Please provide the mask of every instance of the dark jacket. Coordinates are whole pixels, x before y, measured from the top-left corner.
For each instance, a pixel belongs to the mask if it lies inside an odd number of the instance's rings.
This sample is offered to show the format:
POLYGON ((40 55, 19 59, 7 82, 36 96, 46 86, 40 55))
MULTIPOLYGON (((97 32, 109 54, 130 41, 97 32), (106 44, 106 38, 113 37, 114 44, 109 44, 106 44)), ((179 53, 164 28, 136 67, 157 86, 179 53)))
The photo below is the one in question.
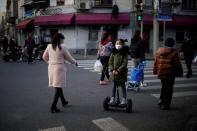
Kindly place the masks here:
POLYGON ((181 77, 183 74, 183 72, 182 65, 181 65, 179 57, 178 52, 176 49, 169 47, 161 47, 163 48, 159 48, 156 53, 156 57, 155 59, 153 73, 158 75, 158 78, 163 79, 173 78, 177 77, 181 77))
POLYGON ((134 38, 131 40, 130 49, 130 54, 131 58, 136 58, 145 59, 145 52, 143 40, 140 38, 134 38))
POLYGON ((181 50, 184 54, 184 57, 188 59, 193 59, 195 54, 195 47, 196 49, 195 45, 195 41, 193 40, 185 40, 183 43, 182 48, 181 46, 181 50))
POLYGON ((114 48, 112 51, 112 53, 109 60, 109 68, 111 72, 114 70, 118 71, 118 75, 115 75, 111 73, 110 78, 114 81, 122 82, 126 82, 127 80, 127 76, 128 68, 127 70, 128 58, 128 54, 129 48, 127 46, 123 46, 123 48, 122 49, 118 51, 118 50, 114 48))
POLYGON ((25 42, 25 48, 26 46, 28 50, 33 50, 34 46, 35 46, 35 42, 33 38, 28 38, 25 42))
POLYGON ((11 52, 15 52, 17 49, 17 42, 16 44, 15 40, 11 39, 10 40, 9 48, 11 52))

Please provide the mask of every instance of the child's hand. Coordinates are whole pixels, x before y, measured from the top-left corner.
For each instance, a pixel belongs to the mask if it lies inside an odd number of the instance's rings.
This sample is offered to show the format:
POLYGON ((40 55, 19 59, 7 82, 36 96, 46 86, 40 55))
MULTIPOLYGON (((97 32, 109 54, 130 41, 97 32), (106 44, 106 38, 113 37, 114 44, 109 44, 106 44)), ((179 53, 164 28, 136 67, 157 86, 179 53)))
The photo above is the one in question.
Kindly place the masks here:
POLYGON ((115 75, 118 75, 118 72, 115 70, 114 69, 112 73, 115 75))

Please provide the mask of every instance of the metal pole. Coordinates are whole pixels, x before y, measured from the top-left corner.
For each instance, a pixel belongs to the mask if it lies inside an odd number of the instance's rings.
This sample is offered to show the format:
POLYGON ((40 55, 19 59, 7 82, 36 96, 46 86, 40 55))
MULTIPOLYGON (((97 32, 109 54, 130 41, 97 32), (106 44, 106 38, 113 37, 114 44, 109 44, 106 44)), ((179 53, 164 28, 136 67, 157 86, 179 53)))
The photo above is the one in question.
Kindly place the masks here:
POLYGON ((141 37, 143 40, 143 19, 141 22, 141 37))
POLYGON ((166 35, 166 21, 163 21, 163 43, 165 43, 166 35))
POLYGON ((158 36, 159 32, 159 26, 156 16, 157 16, 158 4, 158 0, 154 0, 154 10, 153 25, 153 57, 155 55, 158 47, 158 42, 159 42, 158 38, 159 34, 158 36))

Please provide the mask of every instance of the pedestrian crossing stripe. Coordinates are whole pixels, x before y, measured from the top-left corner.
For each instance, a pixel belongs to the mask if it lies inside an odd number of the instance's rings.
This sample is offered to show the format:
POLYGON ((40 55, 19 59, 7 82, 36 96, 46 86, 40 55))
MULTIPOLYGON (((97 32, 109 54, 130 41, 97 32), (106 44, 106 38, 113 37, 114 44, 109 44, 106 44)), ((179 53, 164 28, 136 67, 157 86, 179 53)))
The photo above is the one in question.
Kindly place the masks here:
POLYGON ((63 127, 65 126, 59 126, 61 127, 56 127, 45 129, 37 130, 40 131, 68 131, 63 127))
MULTIPOLYGON (((148 61, 145 67, 144 72, 144 82, 147 83, 148 87, 141 87, 141 89, 149 90, 150 89, 157 89, 161 88, 160 84, 158 87, 158 83, 160 83, 160 79, 157 78, 157 75, 153 74, 153 65, 154 61, 148 61), (148 83, 150 83, 153 85, 149 85, 148 83)), ((193 77, 192 77, 188 79, 184 77, 179 77, 175 79, 175 82, 188 82, 185 84, 175 83, 175 88, 184 87, 193 87, 197 86, 196 84, 188 83, 191 81, 197 81, 197 77, 193 77)), ((96 60, 80 60, 78 64, 80 65, 77 67, 80 67, 84 69, 89 70, 91 72, 96 72, 99 76, 101 73, 102 72, 98 72, 94 71, 94 64, 96 60)), ((128 72, 127 76, 128 78, 128 82, 130 79, 130 74, 133 67, 131 64, 131 61, 129 61, 128 66, 128 72)), ((193 75, 195 76, 197 71, 197 65, 195 64, 192 65, 193 75)), ((182 62, 184 74, 188 71, 187 70, 185 63, 184 64, 182 60, 182 62)))
MULTIPOLYGON (((197 87, 197 83, 188 83, 186 84, 174 84, 174 88, 181 88, 188 87, 186 88, 193 87, 197 87)), ((156 89, 160 89, 161 88, 161 84, 159 87, 159 85, 151 86, 148 85, 147 87, 140 87, 140 89, 147 90, 156 89)))
POLYGON ((104 118, 93 120, 91 121, 103 131, 130 131, 128 129, 121 124, 115 120, 109 117, 105 118, 104 118))
MULTIPOLYGON (((173 97, 183 97, 192 96, 196 96, 197 95, 197 91, 185 91, 183 92, 177 92, 173 93, 173 97)), ((160 96, 160 94, 152 94, 150 95, 156 98, 159 98, 160 96)))
MULTIPOLYGON (((79 64, 78 67, 85 68, 83 67, 88 67, 94 69, 94 65, 86 64, 88 65, 83 65, 79 64)), ((153 70, 153 66, 148 66, 150 67, 146 67, 145 66, 144 71, 150 70, 153 70)), ((127 67, 130 72, 133 68, 133 66, 127 66, 127 67)), ((192 70, 196 70, 195 71, 197 70, 197 66, 192 66, 192 70)), ((182 66, 183 68, 183 70, 187 70, 187 67, 186 66, 182 66)))

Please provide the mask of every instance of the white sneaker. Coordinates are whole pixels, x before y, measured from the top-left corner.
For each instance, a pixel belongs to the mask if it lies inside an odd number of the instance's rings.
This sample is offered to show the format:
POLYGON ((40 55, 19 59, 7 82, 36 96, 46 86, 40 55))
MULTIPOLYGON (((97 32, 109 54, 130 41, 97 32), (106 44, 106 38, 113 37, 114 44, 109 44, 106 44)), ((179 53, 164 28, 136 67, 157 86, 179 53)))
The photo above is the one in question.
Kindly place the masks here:
POLYGON ((126 100, 127 99, 123 98, 120 104, 123 105, 127 104, 126 103, 126 100))
POLYGON ((147 85, 147 83, 144 83, 140 82, 140 86, 142 87, 146 87, 147 85))
POLYGON ((112 104, 116 103, 115 102, 115 98, 113 97, 112 96, 109 103, 112 104))

